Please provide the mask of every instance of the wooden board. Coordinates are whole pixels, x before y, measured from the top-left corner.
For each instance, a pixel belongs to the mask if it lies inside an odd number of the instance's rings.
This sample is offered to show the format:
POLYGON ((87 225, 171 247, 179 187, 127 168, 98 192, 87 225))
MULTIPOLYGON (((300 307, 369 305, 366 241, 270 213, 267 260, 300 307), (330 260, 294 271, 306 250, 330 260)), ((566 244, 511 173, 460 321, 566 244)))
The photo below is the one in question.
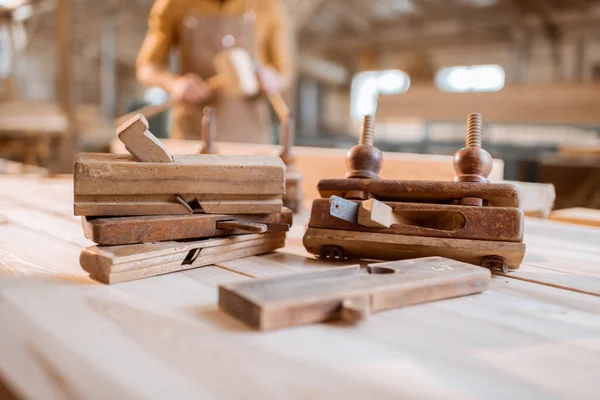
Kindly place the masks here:
POLYGON ((519 194, 517 188, 510 184, 490 184, 466 182, 440 182, 388 180, 354 179, 324 179, 319 182, 318 187, 321 197, 328 198, 335 195, 343 198, 348 191, 363 191, 371 194, 381 201, 441 203, 450 203, 454 200, 470 197, 483 198, 490 207, 519 207, 519 194))
POLYGON ((511 184, 518 188, 520 201, 520 207, 527 216, 541 218, 548 218, 553 209, 556 196, 555 188, 553 184, 536 183, 509 181, 504 181, 503 183, 511 184))
POLYGON ((370 265, 367 273, 360 273, 358 266, 336 268, 307 273, 289 275, 281 278, 263 279, 219 286, 219 308, 256 329, 268 330, 338 319, 355 322, 374 312, 478 293, 488 288, 490 280, 490 271, 483 268, 439 257, 412 260, 370 265))
POLYGON ((261 214, 277 212, 281 209, 285 182, 285 166, 279 157, 248 156, 180 155, 173 157, 173 163, 137 163, 132 157, 107 154, 92 154, 80 153, 76 159, 74 169, 74 214, 81 216, 115 216, 191 214, 191 202, 198 203, 201 212, 207 213, 248 214, 261 214))
POLYGON ((489 256, 500 256, 504 258, 506 263, 510 269, 517 269, 521 265, 525 252, 525 243, 456 239, 436 238, 349 231, 309 228, 306 232, 303 241, 306 248, 310 253, 319 255, 323 246, 332 246, 343 249, 343 254, 348 257, 362 259, 397 260, 435 256, 440 256, 477 265, 480 265, 483 258, 489 256))
POLYGON ((210 215, 166 216, 152 216, 100 218, 88 218, 82 217, 82 224, 85 236, 99 245, 106 246, 177 240, 224 236, 245 233, 245 231, 235 230, 228 230, 216 227, 219 221, 229 221, 259 223, 266 224, 267 229, 276 229, 279 224, 291 226, 293 217, 290 210, 284 209, 280 213, 251 215, 224 215, 214 214, 210 215))
POLYGON ((82 251, 80 258, 81 267, 95 280, 108 284, 113 284, 141 279, 178 271, 204 266, 223 261, 271 252, 285 246, 285 233, 267 233, 259 234, 240 235, 222 238, 214 238, 195 241, 175 242, 163 242, 117 246, 92 246, 82 251))
POLYGON ((600 227, 600 210, 591 209, 583 208, 572 208, 568 209, 564 209, 555 211, 551 213, 550 219, 554 221, 563 222, 574 224, 585 225, 589 226, 600 227))
POLYGON ((460 206, 431 204, 389 202, 384 203, 393 209, 394 213, 404 219, 388 228, 363 226, 358 223, 359 202, 353 202, 335 197, 329 199, 318 199, 313 201, 309 224, 313 228, 406 235, 411 236, 438 237, 466 239, 519 242, 523 240, 523 230, 524 216, 521 210, 513 208, 460 206), (356 206, 346 211, 343 205, 350 203, 356 206))

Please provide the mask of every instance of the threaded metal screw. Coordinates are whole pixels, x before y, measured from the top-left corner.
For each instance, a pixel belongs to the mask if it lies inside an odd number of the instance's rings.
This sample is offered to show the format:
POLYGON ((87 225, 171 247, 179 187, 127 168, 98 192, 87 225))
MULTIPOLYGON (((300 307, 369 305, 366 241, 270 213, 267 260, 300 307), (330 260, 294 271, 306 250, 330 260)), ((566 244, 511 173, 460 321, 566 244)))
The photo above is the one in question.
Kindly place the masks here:
POLYGON ((359 145, 366 145, 373 146, 374 142, 375 119, 373 115, 365 115, 363 118, 361 132, 359 141, 359 145))
POLYGON ((466 147, 475 147, 482 148, 482 118, 481 114, 477 113, 472 113, 468 115, 467 124, 467 132, 466 147))

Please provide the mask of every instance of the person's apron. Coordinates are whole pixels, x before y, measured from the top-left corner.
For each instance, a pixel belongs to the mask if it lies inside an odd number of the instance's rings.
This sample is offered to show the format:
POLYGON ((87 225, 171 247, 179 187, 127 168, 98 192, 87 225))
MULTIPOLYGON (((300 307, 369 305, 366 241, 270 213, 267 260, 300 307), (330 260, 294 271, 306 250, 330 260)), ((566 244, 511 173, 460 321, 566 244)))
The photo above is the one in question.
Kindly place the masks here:
MULTIPOLYGON (((172 128, 171 137, 187 139, 199 139, 203 107, 208 105, 215 108, 217 140, 231 142, 256 143, 271 143, 270 114, 263 97, 245 98, 232 95, 223 87, 216 91, 205 104, 194 106, 177 106, 174 111, 175 120, 172 128)), ((181 55, 182 74, 193 73, 205 80, 217 74, 213 62, 214 56, 224 50, 223 39, 229 35, 235 39, 235 46, 247 49, 254 59, 254 37, 253 26, 245 23, 243 17, 232 15, 206 16, 190 15, 183 19, 181 30, 181 55)))

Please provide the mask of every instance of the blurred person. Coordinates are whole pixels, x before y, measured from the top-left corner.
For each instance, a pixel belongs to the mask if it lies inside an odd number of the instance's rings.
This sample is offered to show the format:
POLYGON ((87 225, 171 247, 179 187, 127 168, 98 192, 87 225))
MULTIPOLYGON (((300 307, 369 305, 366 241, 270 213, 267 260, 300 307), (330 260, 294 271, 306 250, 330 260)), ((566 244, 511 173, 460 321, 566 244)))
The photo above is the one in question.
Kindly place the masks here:
POLYGON ((281 92, 289 86, 292 80, 292 62, 290 54, 289 27, 281 0, 156 0, 150 12, 149 29, 137 59, 137 77, 146 86, 159 86, 168 92, 178 103, 174 110, 174 121, 171 128, 171 138, 200 139, 202 108, 209 105, 215 108, 218 141, 257 143, 271 143, 270 115, 264 95, 253 98, 235 97, 223 89, 211 91, 205 81, 216 74, 213 62, 214 56, 230 45, 245 48, 261 66, 257 72, 263 93, 281 92), (180 69, 178 73, 169 70, 170 55, 172 50, 178 50, 180 69))

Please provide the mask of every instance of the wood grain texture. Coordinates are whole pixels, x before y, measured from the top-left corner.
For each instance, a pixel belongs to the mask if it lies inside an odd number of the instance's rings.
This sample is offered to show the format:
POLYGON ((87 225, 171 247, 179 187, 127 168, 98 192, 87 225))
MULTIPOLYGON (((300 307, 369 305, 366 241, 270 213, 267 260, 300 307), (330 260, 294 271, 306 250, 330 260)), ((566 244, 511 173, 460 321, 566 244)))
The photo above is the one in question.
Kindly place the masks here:
POLYGON ((309 228, 306 232, 303 242, 308 252, 319 255, 323 246, 334 246, 342 249, 346 257, 362 259, 397 260, 435 256, 440 256, 476 265, 480 265, 483 258, 487 256, 502 256, 510 269, 517 269, 521 265, 525 252, 525 244, 516 242, 506 242, 460 239, 436 238, 416 236, 393 235, 378 233, 309 228))
POLYGON ((336 197, 329 199, 318 199, 313 202, 309 223, 309 227, 314 228, 402 235, 447 238, 518 242, 523 241, 523 229, 524 219, 522 210, 514 208, 460 206, 433 204, 387 202, 383 203, 390 207, 397 216, 392 225, 388 228, 369 227, 358 224, 358 218, 360 210, 358 203, 336 197), (344 204, 355 204, 355 213, 344 208, 344 204))
POLYGON ((250 214, 261 214, 277 212, 281 209, 285 182, 285 164, 277 157, 197 155, 175 156, 172 163, 136 163, 131 157, 106 154, 80 153, 76 159, 74 169, 74 213, 79 216, 183 215, 191 213, 190 207, 195 208, 191 202, 195 203, 202 213, 250 214))
POLYGON ((217 222, 258 223, 265 224, 266 229, 276 229, 274 225, 291 225, 293 217, 290 210, 284 209, 279 213, 251 215, 196 215, 178 216, 174 215, 162 216, 119 217, 109 218, 81 218, 85 237, 102 246, 131 244, 222 236, 245 233, 245 231, 226 229, 217 226, 217 222))
POLYGON ((79 220, 72 216, 72 181, 0 177, 0 198, 12 207, 0 206, 10 223, 0 225, 0 326, 11 329, 0 329, 0 375, 22 398, 192 398, 374 398, 387 399, 410 398, 596 398, 599 363, 600 312, 599 229, 533 219, 525 221, 525 238, 528 248, 522 267, 504 277, 493 277, 490 288, 482 294, 377 313, 351 329, 339 323, 318 324, 283 331, 257 334, 217 309, 217 285, 251 279, 322 270, 336 264, 296 255, 305 217, 300 216, 283 251, 218 264, 108 287, 92 283, 77 262, 83 239, 79 220), (519 273, 541 271, 533 282, 517 280, 519 273), (583 295, 575 290, 597 291, 597 296, 583 295))
POLYGON ((450 203, 455 200, 470 197, 480 198, 487 202, 486 206, 499 207, 519 207, 519 198, 518 191, 512 184, 495 184, 464 182, 441 182, 386 180, 356 179, 324 179, 319 181, 318 188, 322 198, 328 198, 335 195, 343 198, 348 191, 363 191, 371 194, 381 201, 443 203, 450 203))
POLYGON ((597 210, 585 208, 570 208, 568 209, 556 210, 550 215, 550 219, 554 221, 582 225, 597 227, 600 227, 600 210, 597 210))
POLYGON ((162 144, 149 130, 149 124, 145 117, 141 114, 137 114, 127 121, 117 129, 117 134, 119 138, 125 145, 129 152, 140 162, 158 162, 169 163, 173 162, 173 158, 166 150, 162 144))
POLYGON ((284 193, 285 166, 279 157, 271 156, 233 156, 211 155, 173 155, 173 163, 138 163, 130 156, 89 153, 81 153, 76 156, 74 171, 74 187, 75 195, 119 195, 158 194, 232 194, 247 195, 251 194, 270 195, 280 195, 284 193))
POLYGON ((89 273, 91 278, 103 283, 112 284, 136 280, 213 264, 219 262, 271 252, 285 246, 285 233, 268 233, 264 234, 254 234, 240 235, 223 238, 213 238, 195 241, 179 242, 163 242, 117 246, 93 246, 83 250, 80 256, 80 263, 82 268, 89 273))
POLYGON ((411 260, 370 265, 367 273, 359 273, 358 266, 336 268, 310 273, 288 275, 284 277, 220 285, 219 290, 219 308, 256 329, 269 330, 337 319, 351 320, 355 322, 374 312, 478 293, 488 288, 490 279, 490 271, 468 264, 438 257, 411 260))

